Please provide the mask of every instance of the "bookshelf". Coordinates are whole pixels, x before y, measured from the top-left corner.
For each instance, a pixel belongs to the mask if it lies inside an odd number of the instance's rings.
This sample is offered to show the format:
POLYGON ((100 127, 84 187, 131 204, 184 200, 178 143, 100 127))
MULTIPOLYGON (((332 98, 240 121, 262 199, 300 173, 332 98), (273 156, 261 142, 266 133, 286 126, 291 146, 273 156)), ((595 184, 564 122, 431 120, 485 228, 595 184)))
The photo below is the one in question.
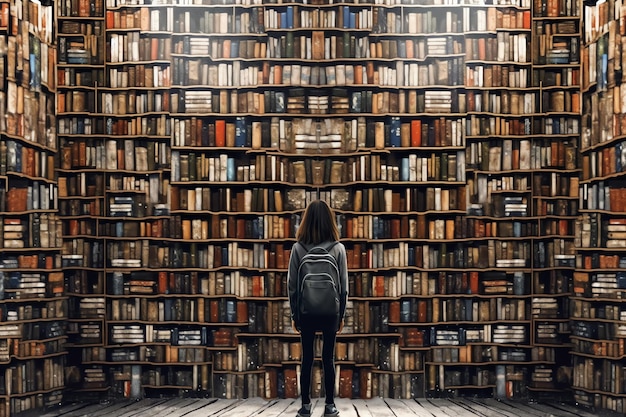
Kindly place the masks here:
POLYGON ((620 323, 623 308, 621 270, 623 256, 620 231, 624 211, 621 205, 622 175, 622 110, 619 89, 622 83, 621 74, 622 62, 621 45, 622 22, 618 18, 622 13, 623 5, 613 2, 600 3, 590 2, 584 5, 585 20, 581 53, 583 70, 583 128, 585 134, 581 136, 581 156, 582 172, 580 184, 580 218, 576 226, 577 263, 574 278, 574 295, 571 299, 572 333, 572 351, 574 370, 572 387, 576 401, 591 407, 608 409, 623 413, 626 409, 624 398, 626 392, 622 386, 623 358, 623 334, 620 323), (600 372, 609 372, 610 378, 589 378, 600 372))
POLYGON ((569 311, 569 299, 573 290, 573 276, 575 269, 575 225, 578 218, 580 165, 579 156, 581 128, 581 67, 580 44, 582 28, 582 13, 580 3, 542 2, 541 7, 535 5, 533 16, 533 62, 532 85, 538 89, 537 109, 540 116, 534 116, 533 125, 535 157, 531 158, 533 214, 539 217, 537 238, 534 243, 532 287, 533 347, 530 359, 535 362, 528 387, 530 395, 535 398, 547 396, 571 399, 572 364, 567 352, 571 351, 569 311))
POLYGON ((0 95, 0 246, 2 250, 0 276, 0 387, 0 416, 8 416, 19 412, 53 406, 62 401, 64 388, 63 369, 66 363, 65 327, 68 311, 68 301, 63 291, 63 275, 60 264, 61 226, 57 213, 57 183, 54 171, 57 152, 55 120, 54 116, 56 44, 49 22, 53 20, 53 7, 37 3, 15 2, 0 2, 1 15, 0 22, 0 81, 2 88, 0 95))
POLYGON ((56 68, 57 86, 57 117, 59 152, 59 162, 56 170, 59 186, 59 215, 63 224, 63 242, 61 256, 65 287, 69 305, 67 328, 68 367, 65 378, 68 398, 98 397, 110 389, 110 383, 105 376, 107 371, 93 359, 105 356, 105 316, 105 242, 103 236, 102 218, 105 213, 106 155, 105 121, 98 98, 99 89, 106 85, 105 70, 104 6, 102 1, 87 2, 76 0, 59 4, 56 10, 56 26, 59 51, 56 68))
MULTIPOLYGON (((411 397, 469 395, 516 398, 567 393, 573 368, 568 362, 571 296, 579 269, 575 249, 579 207, 583 208, 585 157, 579 162, 581 128, 583 59, 581 10, 556 2, 511 1, 504 4, 323 3, 173 2, 69 2, 58 9, 57 114, 59 138, 59 215, 63 223, 62 263, 68 302, 69 385, 74 393, 119 397, 183 395, 298 397, 299 338, 291 332, 285 287, 287 262, 305 204, 315 198, 326 199, 335 210, 348 256, 350 296, 346 326, 337 343, 338 395, 348 397, 411 397)), ((321 394, 321 369, 316 363, 313 386, 321 394)), ((597 147, 588 151, 589 168, 599 157, 597 147)))

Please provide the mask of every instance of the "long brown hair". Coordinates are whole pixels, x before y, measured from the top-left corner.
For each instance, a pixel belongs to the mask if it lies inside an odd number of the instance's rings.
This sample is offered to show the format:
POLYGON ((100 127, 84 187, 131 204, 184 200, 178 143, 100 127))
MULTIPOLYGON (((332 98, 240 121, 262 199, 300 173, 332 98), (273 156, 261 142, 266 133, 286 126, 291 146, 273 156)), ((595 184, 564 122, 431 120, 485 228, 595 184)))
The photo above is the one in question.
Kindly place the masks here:
POLYGON ((339 241, 339 233, 334 214, 326 202, 322 200, 315 200, 310 203, 306 209, 299 227, 296 234, 296 239, 303 244, 312 244, 316 245, 328 241, 339 241))

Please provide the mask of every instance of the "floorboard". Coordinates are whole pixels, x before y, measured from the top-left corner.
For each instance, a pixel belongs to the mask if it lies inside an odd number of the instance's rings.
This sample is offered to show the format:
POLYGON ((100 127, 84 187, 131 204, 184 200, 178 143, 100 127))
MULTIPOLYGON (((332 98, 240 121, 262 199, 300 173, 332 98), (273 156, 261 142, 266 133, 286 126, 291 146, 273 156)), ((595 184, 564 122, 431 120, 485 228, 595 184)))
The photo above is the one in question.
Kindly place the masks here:
POLYGON ((335 404, 340 413, 340 417, 360 417, 356 410, 352 400, 347 399, 343 398, 335 398, 335 404))
POLYGON ((388 398, 384 400, 388 407, 393 411, 396 416, 411 417, 415 417, 416 415, 405 403, 400 400, 388 398))
MULTIPOLYGON (((336 405, 340 413, 340 417, 598 417, 624 417, 616 413, 595 411, 561 403, 510 401, 500 401, 492 398, 404 399, 375 398, 366 400, 337 398, 336 405)), ((257 397, 246 399, 187 398, 151 399, 103 402, 99 403, 74 403, 41 412, 28 412, 19 414, 14 417, 295 417, 301 405, 301 399, 279 399, 267 400, 257 397)), ((324 398, 313 398, 312 403, 312 417, 322 417, 324 412, 324 398)))

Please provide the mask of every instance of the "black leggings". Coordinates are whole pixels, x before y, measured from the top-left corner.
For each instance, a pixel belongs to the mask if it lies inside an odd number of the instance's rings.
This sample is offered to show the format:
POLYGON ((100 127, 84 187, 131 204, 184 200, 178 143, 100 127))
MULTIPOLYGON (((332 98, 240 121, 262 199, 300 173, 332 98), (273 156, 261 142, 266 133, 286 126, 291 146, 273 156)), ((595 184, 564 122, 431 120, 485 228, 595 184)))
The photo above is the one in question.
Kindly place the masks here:
POLYGON ((329 320, 325 322, 309 323, 303 323, 301 328, 302 358, 300 384, 303 405, 311 402, 310 393, 312 370, 314 359, 314 353, 315 331, 322 331, 323 341, 322 356, 322 360, 324 376, 325 401, 328 405, 334 403, 334 392, 335 374, 334 355, 337 326, 335 320, 329 320))

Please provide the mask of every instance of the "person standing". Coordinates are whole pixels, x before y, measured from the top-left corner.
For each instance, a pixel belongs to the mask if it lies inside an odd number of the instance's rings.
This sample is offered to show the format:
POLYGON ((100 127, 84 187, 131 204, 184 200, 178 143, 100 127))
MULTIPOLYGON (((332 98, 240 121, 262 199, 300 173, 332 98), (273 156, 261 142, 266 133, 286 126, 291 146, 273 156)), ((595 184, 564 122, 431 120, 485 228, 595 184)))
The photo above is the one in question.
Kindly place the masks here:
POLYGON ((321 200, 315 200, 307 206, 296 235, 296 241, 291 251, 287 279, 292 322, 292 326, 296 332, 300 334, 302 350, 300 385, 302 405, 296 417, 311 417, 311 400, 310 395, 312 368, 314 359, 314 341, 316 332, 321 332, 323 337, 322 358, 324 377, 325 401, 324 417, 337 417, 339 413, 334 403, 335 366, 334 361, 336 334, 342 330, 348 294, 348 278, 346 252, 344 245, 339 242, 339 232, 334 215, 327 203, 321 200), (337 270, 338 313, 331 315, 306 314, 306 309, 302 308, 301 291, 303 278, 301 269, 303 259, 311 249, 318 247, 324 248, 323 253, 327 253, 334 259, 337 270))

